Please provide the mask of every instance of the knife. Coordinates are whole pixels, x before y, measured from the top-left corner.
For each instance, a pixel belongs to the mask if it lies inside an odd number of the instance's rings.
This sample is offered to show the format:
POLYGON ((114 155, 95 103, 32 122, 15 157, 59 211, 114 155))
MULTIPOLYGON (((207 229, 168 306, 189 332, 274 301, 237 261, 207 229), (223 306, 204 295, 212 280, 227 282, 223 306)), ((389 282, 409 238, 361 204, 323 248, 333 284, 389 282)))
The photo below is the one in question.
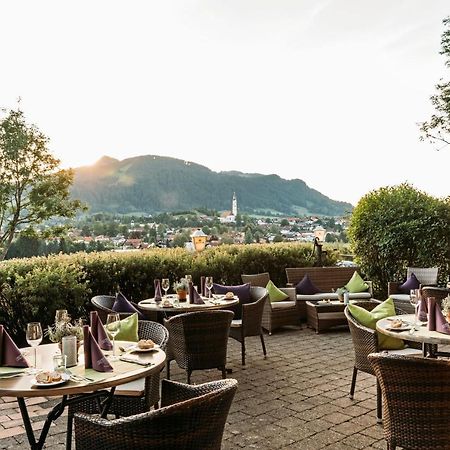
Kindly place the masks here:
POLYGON ((136 359, 123 356, 121 356, 120 359, 121 361, 138 364, 139 365, 148 367, 149 366, 153 365, 153 363, 139 360, 136 359))

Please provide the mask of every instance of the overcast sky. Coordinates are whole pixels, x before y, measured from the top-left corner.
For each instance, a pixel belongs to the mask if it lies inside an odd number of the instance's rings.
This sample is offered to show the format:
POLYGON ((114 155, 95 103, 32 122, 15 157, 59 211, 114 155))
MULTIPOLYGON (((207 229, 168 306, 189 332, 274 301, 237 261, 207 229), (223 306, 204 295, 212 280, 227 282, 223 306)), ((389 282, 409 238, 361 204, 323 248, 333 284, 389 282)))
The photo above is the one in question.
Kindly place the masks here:
POLYGON ((194 161, 216 171, 235 170, 268 174, 275 173, 286 179, 299 178, 331 198, 355 203, 370 190, 407 181, 435 196, 449 195, 450 146, 437 152, 434 145, 419 142, 418 122, 428 119, 432 109, 429 98, 441 76, 448 80, 450 74, 439 52, 443 18, 450 14, 449 0, 299 0, 109 1, 0 1, 0 36, 1 42, 0 107, 15 108, 18 96, 27 119, 35 124, 51 139, 51 149, 65 167, 92 164, 104 154, 120 159, 139 155, 154 154, 194 161))

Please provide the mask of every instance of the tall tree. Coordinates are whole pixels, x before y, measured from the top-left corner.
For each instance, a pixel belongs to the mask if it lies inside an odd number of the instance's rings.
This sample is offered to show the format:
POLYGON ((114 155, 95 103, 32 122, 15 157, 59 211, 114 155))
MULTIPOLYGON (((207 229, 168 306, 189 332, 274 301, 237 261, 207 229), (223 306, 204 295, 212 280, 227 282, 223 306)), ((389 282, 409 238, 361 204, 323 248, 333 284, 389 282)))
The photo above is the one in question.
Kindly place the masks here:
POLYGON ((33 125, 27 124, 22 111, 18 110, 10 110, 0 122, 0 260, 4 259, 16 232, 21 229, 30 228, 52 217, 73 217, 79 209, 84 207, 80 201, 70 199, 69 189, 73 181, 73 170, 63 170, 58 168, 60 161, 52 156, 48 148, 49 139, 33 125))
MULTIPOLYGON (((435 110, 430 119, 420 124, 420 129, 422 133, 421 140, 428 140, 432 143, 444 144, 439 149, 444 147, 450 144, 450 80, 446 81, 441 79, 436 86, 436 94, 432 95, 430 98, 435 110)), ((445 29, 442 35, 441 42, 441 49, 440 53, 446 57, 445 65, 450 69, 450 17, 447 17, 443 22, 445 29)))

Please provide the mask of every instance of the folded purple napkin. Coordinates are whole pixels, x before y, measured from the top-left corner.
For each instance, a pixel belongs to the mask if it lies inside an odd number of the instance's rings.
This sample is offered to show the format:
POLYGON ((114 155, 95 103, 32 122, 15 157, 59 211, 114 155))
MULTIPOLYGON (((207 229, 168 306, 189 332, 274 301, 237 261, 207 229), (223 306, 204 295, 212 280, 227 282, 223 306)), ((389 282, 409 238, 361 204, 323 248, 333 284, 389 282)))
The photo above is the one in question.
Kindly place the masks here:
POLYGON ((154 285, 155 291, 154 298, 155 302, 160 302, 162 299, 161 289, 160 280, 158 279, 154 279, 154 285))
POLYGON ((428 313, 427 303, 426 299, 421 298, 418 302, 417 312, 417 316, 418 320, 422 322, 426 322, 428 313))
POLYGON ((428 330, 432 331, 436 331, 445 334, 450 334, 450 325, 446 320, 441 310, 439 305, 438 305, 433 297, 428 297, 428 307, 429 311, 428 318, 428 330))
POLYGON ((189 295, 190 303, 193 304, 204 304, 204 302, 201 297, 197 291, 194 287, 191 281, 189 284, 189 295))
POLYGON ((102 323, 99 318, 97 311, 91 311, 90 314, 90 320, 91 332, 94 338, 99 345, 101 349, 106 350, 112 350, 112 344, 110 340, 107 335, 106 331, 102 323))
POLYGON ((0 366, 21 367, 29 367, 27 362, 21 353, 17 346, 13 341, 5 329, 3 325, 0 325, 0 366))
POLYGON ((85 368, 92 368, 97 371, 102 372, 109 372, 114 370, 107 360, 105 356, 99 346, 97 342, 92 335, 88 325, 83 326, 84 342, 84 352, 85 368))
POLYGON ((205 281, 206 277, 205 276, 201 276, 200 281, 200 291, 201 295, 205 296, 205 281))

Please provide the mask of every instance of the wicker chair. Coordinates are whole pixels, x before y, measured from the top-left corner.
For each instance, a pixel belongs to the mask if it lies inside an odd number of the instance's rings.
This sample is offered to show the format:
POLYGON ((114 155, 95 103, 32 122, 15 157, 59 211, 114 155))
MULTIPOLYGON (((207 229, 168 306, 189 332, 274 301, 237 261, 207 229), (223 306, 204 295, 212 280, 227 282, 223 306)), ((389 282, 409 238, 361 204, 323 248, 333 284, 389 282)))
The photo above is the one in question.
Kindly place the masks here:
POLYGON ((224 428, 230 407, 237 388, 237 381, 233 379, 226 379, 193 386, 166 380, 162 381, 162 408, 141 414, 111 421, 94 416, 76 413, 75 418, 75 438, 77 450, 161 450, 186 449, 220 450, 224 428))
MULTIPOLYGON (((112 310, 116 297, 108 295, 98 295, 91 298, 91 303, 95 311, 97 311, 100 318, 103 323, 106 323, 107 315, 111 313, 117 312, 112 310)), ((131 315, 133 313, 118 313, 122 319, 131 315)), ((130 302, 137 310, 140 310, 137 304, 130 302)))
MULTIPOLYGON (((270 336, 274 330, 283 326, 291 325, 300 326, 300 312, 298 303, 296 299, 296 295, 295 288, 289 287, 291 288, 278 288, 289 296, 288 300, 273 303, 269 301, 265 303, 262 320, 262 327, 268 331, 270 336)), ((241 278, 244 283, 249 283, 253 286, 266 287, 268 282, 270 281, 270 276, 268 272, 256 274, 242 274, 241 278)))
POLYGON ((450 421, 450 361, 430 358, 407 358, 395 355, 371 354, 368 358, 380 384, 385 411, 384 432, 388 450, 392 450, 399 446, 403 448, 424 450, 439 449, 450 449, 450 441, 448 435, 448 428, 450 421))
POLYGON ((190 385, 192 371, 197 370, 217 368, 222 371, 222 377, 226 379, 226 366, 227 344, 233 312, 222 310, 215 310, 186 313, 177 315, 165 321, 170 336, 168 354, 166 360, 166 368, 167 378, 170 379, 170 362, 174 358, 180 368, 187 370, 187 381, 190 385))
MULTIPOLYGON (((372 367, 367 357, 371 353, 375 353, 379 351, 377 334, 376 330, 371 329, 360 324, 351 314, 347 306, 344 311, 347 319, 354 347, 355 358, 351 386, 349 396, 353 400, 355 390, 357 374, 358 370, 367 373, 371 375, 375 375, 372 367)), ((388 351, 389 353, 413 356, 422 356, 421 350, 407 347, 406 349, 388 351)), ((377 380, 377 422, 381 423, 382 419, 382 414, 380 386, 377 380)), ((377 306, 376 302, 372 305, 366 303, 363 308, 370 310, 377 306)), ((400 310, 395 312, 401 314, 400 310)))
MULTIPOLYGON (((118 416, 128 416, 149 411, 153 405, 157 409, 160 398, 160 374, 156 373, 142 379, 122 385, 117 386, 113 401, 109 410, 110 413, 118 416), (136 392, 142 392, 142 395, 136 395, 136 392)), ((138 321, 138 335, 140 339, 150 339, 160 346, 162 350, 166 350, 169 336, 168 330, 162 325, 156 322, 148 321, 138 321)), ((72 425, 73 417, 76 412, 95 413, 99 411, 96 399, 86 399, 86 401, 70 405, 68 409, 68 420, 67 443, 71 442, 72 434, 72 425)))
POLYGON ((434 297, 437 303, 440 304, 444 298, 446 298, 449 294, 450 296, 450 289, 446 288, 435 287, 429 286, 424 286, 421 290, 421 295, 423 299, 427 299, 429 297, 434 297))
POLYGON ((268 297, 268 293, 266 289, 262 287, 251 287, 250 288, 250 295, 252 302, 248 303, 242 305, 242 319, 233 320, 231 324, 230 336, 240 342, 241 344, 242 365, 245 365, 245 354, 246 350, 245 345, 245 337, 256 336, 260 336, 264 357, 266 357, 266 349, 261 325, 264 308, 268 297))

